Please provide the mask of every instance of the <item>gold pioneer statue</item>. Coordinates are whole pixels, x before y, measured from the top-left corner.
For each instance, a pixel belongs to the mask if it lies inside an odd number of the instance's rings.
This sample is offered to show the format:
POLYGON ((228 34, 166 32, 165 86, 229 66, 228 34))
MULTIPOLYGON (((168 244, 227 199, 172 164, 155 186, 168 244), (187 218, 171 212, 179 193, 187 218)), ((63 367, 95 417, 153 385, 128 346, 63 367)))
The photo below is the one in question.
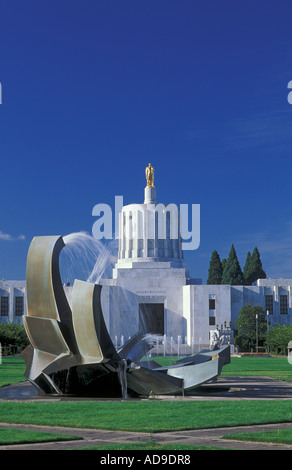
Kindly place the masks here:
POLYGON ((154 187, 154 171, 155 171, 150 162, 147 168, 146 166, 145 174, 146 173, 147 186, 150 187, 154 187))

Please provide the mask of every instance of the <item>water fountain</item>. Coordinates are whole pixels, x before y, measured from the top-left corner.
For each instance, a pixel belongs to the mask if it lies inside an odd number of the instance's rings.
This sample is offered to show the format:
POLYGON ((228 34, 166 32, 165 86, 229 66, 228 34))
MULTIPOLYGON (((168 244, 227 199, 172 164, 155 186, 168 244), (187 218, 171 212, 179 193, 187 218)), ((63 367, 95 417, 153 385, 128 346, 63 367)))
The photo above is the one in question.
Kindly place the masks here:
MULTIPOLYGON (((112 251, 107 247, 95 245, 89 249, 88 236, 73 234, 66 237, 56 236, 35 237, 32 241, 29 250, 27 264, 27 316, 22 317, 31 345, 23 353, 26 363, 26 377, 43 392, 48 394, 111 397, 115 396, 124 397, 176 394, 181 394, 215 378, 219 375, 224 364, 228 363, 230 359, 229 346, 214 350, 202 351, 179 360, 170 366, 162 367, 154 361, 144 361, 145 356, 154 345, 158 349, 158 339, 152 335, 146 335, 139 331, 117 349, 107 329, 102 310, 101 301, 102 286, 98 283, 108 266, 112 261, 112 251), (70 302, 66 296, 61 280, 59 264, 60 253, 66 245, 76 247, 80 255, 74 255, 72 260, 84 267, 87 262, 86 257, 96 257, 96 248, 100 249, 102 262, 97 263, 92 271, 84 274, 85 280, 74 279, 70 302)), ((181 350, 181 336, 177 347, 181 350)), ((161 346, 167 340, 162 337, 161 346)))
POLYGON ((103 277, 109 277, 117 259, 118 249, 118 239, 110 240, 106 243, 94 238, 86 232, 76 232, 62 237, 65 245, 60 254, 60 272, 62 279, 69 281, 73 284, 75 278, 93 283, 98 284, 103 277))

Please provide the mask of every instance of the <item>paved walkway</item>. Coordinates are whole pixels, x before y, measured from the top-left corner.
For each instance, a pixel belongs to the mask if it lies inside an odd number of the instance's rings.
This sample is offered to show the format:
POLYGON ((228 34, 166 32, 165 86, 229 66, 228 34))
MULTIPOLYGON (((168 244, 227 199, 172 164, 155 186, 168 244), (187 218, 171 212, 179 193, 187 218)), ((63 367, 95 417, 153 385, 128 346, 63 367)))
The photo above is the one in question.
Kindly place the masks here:
MULTIPOLYGON (((35 430, 56 433, 68 434, 80 436, 81 440, 45 443, 25 444, 0 446, 0 450, 49 450, 76 449, 91 445, 110 445, 115 446, 121 443, 146 442, 174 443, 211 446, 232 449, 259 450, 292 450, 292 445, 279 445, 274 444, 245 442, 221 439, 224 434, 279 429, 292 429, 292 423, 285 423, 209 429, 151 433, 126 432, 73 428, 53 427, 30 425, 8 424, 0 423, 0 427, 35 430)), ((195 391, 192 395, 183 397, 160 397, 164 400, 202 401, 209 400, 292 400, 292 384, 288 382, 277 381, 266 377, 220 377, 217 382, 204 385, 195 391)), ((41 401, 55 401, 78 400, 78 398, 66 397, 49 397, 37 395, 36 390, 27 382, 1 388, 0 393, 0 401, 41 401)))
POLYGON ((244 450, 292 450, 292 445, 247 442, 221 439, 223 435, 231 433, 266 431, 277 429, 292 429, 292 423, 281 423, 277 424, 222 428, 194 430, 189 430, 169 432, 147 433, 125 432, 101 430, 42 426, 30 425, 24 425, 0 423, 0 427, 41 431, 74 435, 80 436, 80 440, 28 444, 6 445, 0 446, 0 450, 65 450, 82 448, 86 446, 103 445, 110 445, 115 446, 122 443, 145 442, 170 443, 189 444, 193 445, 218 447, 223 449, 244 450))

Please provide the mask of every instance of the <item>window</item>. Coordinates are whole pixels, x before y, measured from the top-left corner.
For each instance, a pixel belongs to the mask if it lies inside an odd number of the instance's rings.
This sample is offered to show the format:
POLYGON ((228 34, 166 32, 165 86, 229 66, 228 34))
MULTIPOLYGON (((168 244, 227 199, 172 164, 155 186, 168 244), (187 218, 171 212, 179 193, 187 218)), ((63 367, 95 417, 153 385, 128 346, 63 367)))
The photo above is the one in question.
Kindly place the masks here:
POLYGON ((1 311, 1 316, 8 316, 9 312, 9 297, 7 296, 2 296, 1 299, 1 305, 0 303, 1 311))
POLYGON ((273 295, 266 295, 265 300, 266 298, 266 312, 269 311, 269 315, 273 315, 273 295))
POLYGON ((22 316, 23 314, 24 306, 23 297, 21 296, 16 296, 15 299, 15 316, 22 316))
POLYGON ((288 314, 288 306, 287 295, 280 295, 280 314, 288 314))
POLYGON ((215 310, 216 306, 215 308, 215 299, 213 299, 209 298, 209 310, 215 310))
POLYGON ((216 321, 216 311, 215 313, 216 306, 216 302, 215 295, 211 294, 213 295, 209 295, 209 324, 210 326, 214 326, 216 321))

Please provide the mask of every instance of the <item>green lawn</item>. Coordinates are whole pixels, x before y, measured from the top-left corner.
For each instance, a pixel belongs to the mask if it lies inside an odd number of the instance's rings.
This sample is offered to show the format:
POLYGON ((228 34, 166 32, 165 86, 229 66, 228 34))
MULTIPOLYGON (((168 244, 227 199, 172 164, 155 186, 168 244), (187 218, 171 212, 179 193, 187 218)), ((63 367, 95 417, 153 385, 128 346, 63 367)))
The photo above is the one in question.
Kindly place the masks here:
POLYGON ((159 365, 164 366, 168 366, 172 364, 173 364, 173 362, 178 360, 182 358, 181 357, 175 356, 153 356, 151 359, 159 364, 159 365))
POLYGON ((292 429, 280 429, 276 430, 258 432, 242 433, 236 434, 236 433, 224 435, 221 439, 229 439, 246 441, 261 442, 266 442, 280 444, 287 444, 292 445, 292 429))
MULTIPOLYGON (((224 366, 221 375, 222 377, 235 376, 264 376, 287 381, 292 381, 292 365, 288 361, 286 357, 232 357, 230 364, 224 366)), ((153 360, 164 366, 170 365, 174 361, 180 358, 175 357, 155 357, 154 355, 153 360)))
POLYGON ((7 357, 2 357, 2 364, 0 364, 0 387, 11 384, 20 382, 26 380, 24 375, 25 369, 25 364, 23 359, 19 356, 9 356, 7 357))
POLYGON ((237 358, 231 358, 231 363, 225 366, 221 374, 222 377, 227 376, 266 376, 287 381, 292 381, 292 365, 288 361, 286 357, 245 357, 237 358))
POLYGON ((292 401, 281 400, 276 402, 272 400, 262 401, 249 400, 243 401, 210 401, 206 402, 190 401, 153 401, 104 401, 40 402, 26 402, 4 401, 0 403, 0 421, 10 423, 35 424, 54 426, 77 427, 129 431, 152 432, 203 428, 279 422, 292 422, 292 401))
MULTIPOLYGON (((292 381, 292 366, 285 357, 248 357, 236 358, 231 358, 231 363, 225 366, 224 366, 221 376, 267 376, 277 379, 289 381, 292 381)), ((24 376, 25 368, 24 360, 19 356, 12 356, 8 357, 3 357, 0 366, 0 387, 6 385, 26 380, 24 376)), ((179 358, 175 357, 155 357, 154 355, 153 360, 154 360, 163 366, 169 365, 179 358)))
POLYGON ((81 439, 83 438, 74 435, 70 435, 58 434, 46 432, 42 432, 26 430, 0 428, 0 445, 5 445, 29 443, 44 442, 58 441, 71 440, 81 439))
MULTIPOLYGON (((292 401, 280 400, 276 402, 272 400, 256 401, 209 401, 203 402, 182 400, 179 398, 174 401, 154 401, 150 400, 144 401, 73 401, 27 402, 5 401, 0 402, 0 422, 87 428, 144 432, 152 432, 243 425, 283 422, 292 422, 292 401)), ((249 357, 232 358, 231 363, 224 367, 222 376, 268 376, 285 380, 292 380, 292 367, 285 358, 249 357)), ((0 385, 17 382, 25 380, 24 374, 25 366, 21 357, 4 358, 0 367, 0 385)), ((152 358, 164 364, 169 363, 176 358, 152 358)), ((132 443, 140 449, 141 443, 132 443)), ((281 430, 280 438, 285 439, 284 435, 281 430)), ((153 444, 157 450, 160 444, 153 444)), ((152 444, 146 443, 147 449, 152 444)), ((112 445, 107 448, 112 450, 112 445)), ((182 449, 187 450, 185 445, 182 449)), ((36 442, 37 437, 32 440, 36 442)), ((9 431, 5 429, 5 434, 9 431)), ((125 449, 129 447, 119 447, 125 449)))

